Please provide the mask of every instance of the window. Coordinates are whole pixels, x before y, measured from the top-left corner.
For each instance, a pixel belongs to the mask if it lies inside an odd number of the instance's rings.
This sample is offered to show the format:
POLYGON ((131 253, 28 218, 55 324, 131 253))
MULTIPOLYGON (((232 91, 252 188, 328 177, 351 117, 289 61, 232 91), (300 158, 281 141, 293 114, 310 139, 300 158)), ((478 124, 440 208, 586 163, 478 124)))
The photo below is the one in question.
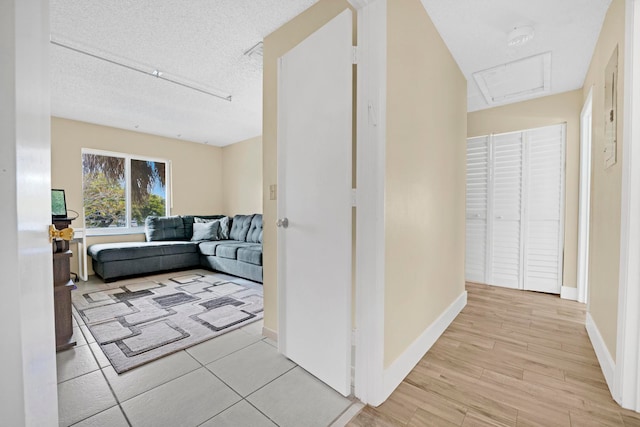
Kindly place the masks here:
POLYGON ((86 149, 82 151, 83 199, 86 228, 92 230, 90 234, 116 234, 141 231, 146 217, 150 215, 164 216, 169 213, 169 209, 167 185, 168 181, 168 161, 124 154, 98 151, 86 149))

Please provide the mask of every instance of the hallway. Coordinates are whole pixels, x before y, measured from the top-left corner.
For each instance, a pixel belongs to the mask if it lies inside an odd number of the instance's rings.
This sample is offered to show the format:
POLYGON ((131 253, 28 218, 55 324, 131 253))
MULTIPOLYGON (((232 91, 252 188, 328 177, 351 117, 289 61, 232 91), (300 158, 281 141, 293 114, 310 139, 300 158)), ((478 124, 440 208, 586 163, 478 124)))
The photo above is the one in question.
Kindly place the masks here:
POLYGON ((621 409, 611 397, 585 328, 585 305, 561 299, 557 296, 467 283, 468 304, 432 348, 384 404, 376 408, 367 407, 348 425, 352 427, 377 426, 579 426, 640 426, 640 414, 621 409))

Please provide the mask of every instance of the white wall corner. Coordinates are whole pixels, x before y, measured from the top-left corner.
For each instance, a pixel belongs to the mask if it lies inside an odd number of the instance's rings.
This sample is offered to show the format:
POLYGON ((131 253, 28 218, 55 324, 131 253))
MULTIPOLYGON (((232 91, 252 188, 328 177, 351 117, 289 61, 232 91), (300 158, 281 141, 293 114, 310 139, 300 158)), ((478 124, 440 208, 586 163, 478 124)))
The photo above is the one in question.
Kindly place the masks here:
POLYGON ((578 300, 578 291, 577 287, 562 286, 561 289, 561 293, 560 295, 562 299, 564 299, 576 301, 578 300))
POLYGON ((594 349, 601 368, 609 389, 613 397, 615 369, 615 363, 590 313, 586 313, 586 329, 591 342, 594 349))
POLYGON ((385 369, 383 376, 383 386, 382 393, 372 405, 376 406, 384 402, 406 377, 435 343, 466 305, 467 301, 467 293, 465 290, 405 351, 402 355, 395 360, 392 365, 385 369))

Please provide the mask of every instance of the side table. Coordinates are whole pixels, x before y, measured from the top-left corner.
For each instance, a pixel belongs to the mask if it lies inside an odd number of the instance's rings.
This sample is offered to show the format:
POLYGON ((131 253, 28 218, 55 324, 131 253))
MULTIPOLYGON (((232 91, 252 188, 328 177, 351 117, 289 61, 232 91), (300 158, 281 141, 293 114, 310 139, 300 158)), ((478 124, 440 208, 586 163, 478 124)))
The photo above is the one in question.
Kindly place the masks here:
MULTIPOLYGON (((72 253, 69 249, 69 242, 61 239, 55 239, 52 243, 53 253, 54 310, 55 318, 56 350, 58 352, 72 347, 76 345, 76 341, 72 339, 73 331, 71 308, 71 290, 76 287, 71 279, 70 270, 70 260, 72 253)), ((71 219, 53 219, 53 225, 59 230, 70 227, 71 219)))

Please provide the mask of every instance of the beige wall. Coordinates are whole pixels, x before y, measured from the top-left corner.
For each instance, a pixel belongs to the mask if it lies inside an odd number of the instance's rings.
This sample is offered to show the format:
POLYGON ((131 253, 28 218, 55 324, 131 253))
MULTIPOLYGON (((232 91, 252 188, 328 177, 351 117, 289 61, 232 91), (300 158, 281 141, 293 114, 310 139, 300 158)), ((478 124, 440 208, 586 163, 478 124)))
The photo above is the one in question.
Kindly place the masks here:
POLYGON ((580 114, 583 103, 582 89, 479 111, 468 114, 467 131, 467 136, 471 137, 487 135, 493 133, 503 133, 563 123, 567 123, 566 165, 565 178, 565 212, 563 286, 577 287, 578 208, 579 192, 579 155, 580 133, 580 114))
POLYGON ((262 137, 258 137, 235 143, 222 148, 222 191, 223 195, 222 202, 222 212, 227 215, 262 213, 263 208, 262 191, 263 170, 262 157, 262 137))
MULTIPOLYGON (((86 148, 155 157, 170 160, 172 164, 173 205, 172 214, 215 214, 223 211, 222 176, 222 148, 215 147, 130 131, 59 118, 52 116, 51 127, 51 142, 52 150, 51 166, 52 188, 65 188, 68 208, 83 213, 82 185, 81 149, 86 148)), ((144 241, 144 234, 135 235, 90 237, 88 243, 115 241, 144 241)), ((82 222, 76 221, 71 226, 80 227, 82 222)))
POLYGON ((592 175, 589 276, 589 311, 615 361, 616 347, 620 245, 622 161, 623 152, 621 148, 623 137, 624 56, 625 8, 625 0, 613 0, 605 20, 584 85, 584 100, 593 86, 593 118, 592 175), (619 53, 618 68, 617 163, 609 168, 604 169, 604 71, 617 43, 619 53))
POLYGON ((385 347, 384 362, 386 368, 413 343, 464 291, 466 111, 466 81, 464 77, 419 0, 388 0, 387 93, 387 121, 385 207, 386 269, 385 274, 385 347))
MULTIPOLYGON (((269 186, 277 182, 277 59, 283 55, 344 10, 350 7, 347 0, 320 0, 311 7, 269 35, 264 40, 263 87, 263 210, 264 217, 263 254, 263 271, 265 312, 264 323, 265 327, 273 331, 277 331, 277 236, 275 224, 277 217, 277 200, 270 200, 269 186)), ((355 12, 354 14, 354 29, 355 27, 355 12)))

